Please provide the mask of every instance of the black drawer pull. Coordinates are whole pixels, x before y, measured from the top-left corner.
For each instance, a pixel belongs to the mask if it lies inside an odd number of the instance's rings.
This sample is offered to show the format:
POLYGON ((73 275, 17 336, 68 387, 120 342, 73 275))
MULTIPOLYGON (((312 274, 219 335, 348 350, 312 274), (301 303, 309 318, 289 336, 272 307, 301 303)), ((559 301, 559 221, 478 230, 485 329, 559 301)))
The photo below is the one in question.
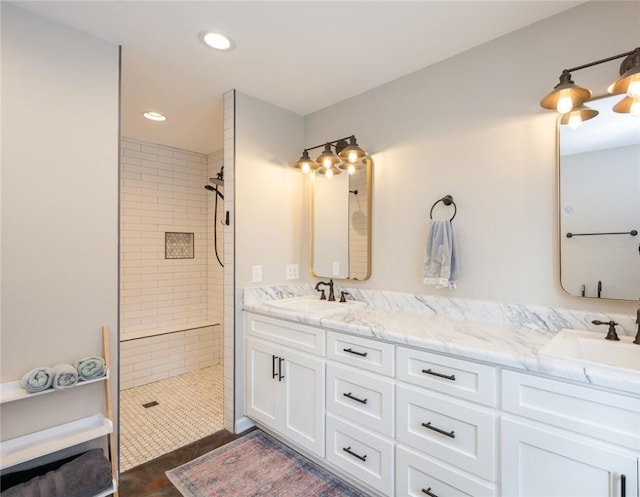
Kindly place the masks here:
POLYGON ((369 352, 359 352, 355 351, 350 348, 346 349, 345 347, 343 350, 343 351, 349 353, 363 357, 367 357, 368 353, 369 352))
POLYGON ((356 458, 364 462, 366 462, 367 455, 362 456, 352 451, 350 446, 342 449, 344 451, 356 458))
POLYGON ((425 494, 430 496, 431 497, 438 497, 438 496, 430 491, 431 489, 431 487, 430 487, 426 489, 421 489, 422 493, 426 493, 425 494))
POLYGON ((272 379, 276 378, 277 374, 275 368, 276 359, 278 359, 278 357, 274 355, 272 355, 272 379))
POLYGON ((282 365, 284 361, 284 358, 281 357, 277 360, 279 361, 278 370, 278 381, 281 382, 285 377, 282 373, 282 365))
POLYGON ((621 497, 626 497, 626 475, 622 474, 621 475, 620 477, 621 481, 621 491, 620 493, 621 497))
POLYGON ((439 433, 447 436, 451 438, 455 438, 455 432, 452 430, 451 432, 447 432, 431 425, 431 421, 427 423, 421 423, 422 426, 431 430, 435 431, 439 433))
POLYGON ((447 375, 440 373, 435 372, 430 369, 427 370, 423 369, 422 372, 423 373, 431 375, 450 380, 455 381, 456 379, 455 375, 447 375))
POLYGON ((353 400, 362 404, 367 404, 368 399, 361 399, 354 396, 353 396, 350 391, 349 393, 343 393, 343 396, 353 400))

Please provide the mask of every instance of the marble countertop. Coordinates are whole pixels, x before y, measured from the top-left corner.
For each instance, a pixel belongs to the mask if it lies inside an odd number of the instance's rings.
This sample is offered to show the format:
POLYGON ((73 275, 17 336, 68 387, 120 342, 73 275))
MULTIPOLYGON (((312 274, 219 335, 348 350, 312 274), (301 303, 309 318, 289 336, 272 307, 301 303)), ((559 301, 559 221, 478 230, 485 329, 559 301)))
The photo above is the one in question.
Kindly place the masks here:
POLYGON ((563 361, 554 361, 539 357, 538 352, 558 331, 517 325, 468 319, 458 319, 411 310, 380 308, 369 304, 321 317, 302 312, 291 311, 274 307, 261 301, 244 302, 244 309, 251 312, 366 337, 374 338, 402 345, 406 345, 431 351, 447 353, 461 358, 481 361, 501 366, 538 373, 610 389, 614 389, 640 396, 640 373, 618 374, 595 367, 583 367, 563 361))

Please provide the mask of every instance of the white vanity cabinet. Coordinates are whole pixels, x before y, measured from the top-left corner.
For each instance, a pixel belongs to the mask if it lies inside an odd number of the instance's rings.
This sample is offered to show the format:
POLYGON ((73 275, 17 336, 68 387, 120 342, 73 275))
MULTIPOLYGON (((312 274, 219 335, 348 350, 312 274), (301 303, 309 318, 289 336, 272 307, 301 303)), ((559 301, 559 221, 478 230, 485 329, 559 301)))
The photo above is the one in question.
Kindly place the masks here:
POLYGON ((640 447, 640 398, 633 397, 513 371, 503 370, 502 379, 503 416, 501 422, 502 497, 639 497, 638 470, 640 447))
POLYGON ((325 437, 324 422, 325 398, 325 362, 323 358, 314 356, 313 353, 320 355, 324 354, 324 331, 316 328, 255 315, 247 314, 246 365, 246 413, 253 419, 320 457, 324 456, 325 437), (254 337, 256 335, 270 337, 272 341, 254 337), (300 353, 295 347, 308 351, 300 353), (290 346, 281 346, 282 342, 290 346))
POLYGON ((327 459, 330 463, 362 481, 385 496, 394 495, 394 406, 395 384, 393 380, 394 346, 380 341, 329 331, 327 336, 328 346, 327 379, 327 459))
POLYGON ((292 443, 315 454, 320 464, 360 485, 369 496, 398 497, 639 497, 640 421, 640 394, 609 391, 587 385, 402 345, 284 320, 246 313, 246 414, 292 443))
POLYGON ((396 474, 397 496, 495 496, 497 426, 494 406, 496 387, 496 371, 493 367, 429 352, 397 346, 397 374, 399 381, 397 387, 396 416, 396 437, 398 444, 396 474))

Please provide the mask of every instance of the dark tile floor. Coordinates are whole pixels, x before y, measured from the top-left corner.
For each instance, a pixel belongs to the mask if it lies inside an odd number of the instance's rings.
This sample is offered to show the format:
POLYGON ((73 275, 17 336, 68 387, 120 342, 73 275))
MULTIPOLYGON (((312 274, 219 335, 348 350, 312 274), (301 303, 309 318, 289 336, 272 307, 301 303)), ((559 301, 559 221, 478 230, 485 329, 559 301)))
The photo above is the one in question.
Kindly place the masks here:
POLYGON ((222 430, 209 436, 127 471, 120 475, 119 497, 183 497, 166 477, 165 471, 172 469, 196 458, 236 439, 240 435, 235 435, 226 430, 222 430))

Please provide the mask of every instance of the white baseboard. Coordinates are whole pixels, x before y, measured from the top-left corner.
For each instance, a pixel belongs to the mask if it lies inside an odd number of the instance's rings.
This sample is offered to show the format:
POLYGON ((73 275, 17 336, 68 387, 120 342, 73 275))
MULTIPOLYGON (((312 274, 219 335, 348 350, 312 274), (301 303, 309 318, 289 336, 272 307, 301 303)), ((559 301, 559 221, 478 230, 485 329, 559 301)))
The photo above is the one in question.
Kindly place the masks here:
POLYGON ((236 420, 235 424, 234 433, 239 434, 255 426, 255 423, 249 417, 244 416, 236 420))

